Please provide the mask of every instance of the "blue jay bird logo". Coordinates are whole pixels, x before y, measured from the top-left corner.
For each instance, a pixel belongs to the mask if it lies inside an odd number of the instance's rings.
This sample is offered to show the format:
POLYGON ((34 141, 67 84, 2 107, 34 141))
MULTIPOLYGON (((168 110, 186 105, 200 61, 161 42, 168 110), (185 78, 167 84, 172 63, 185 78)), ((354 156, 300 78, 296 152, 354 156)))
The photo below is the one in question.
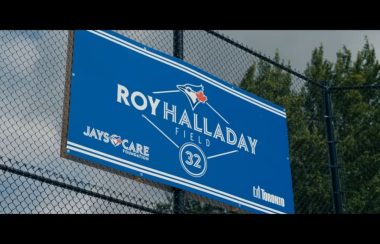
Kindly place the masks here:
POLYGON ((215 113, 226 123, 229 124, 229 122, 208 102, 208 98, 204 93, 204 88, 202 84, 200 85, 195 85, 187 83, 183 85, 176 85, 177 89, 175 90, 154 91, 153 94, 161 94, 176 93, 180 93, 182 92, 187 98, 191 106, 193 111, 194 111, 197 106, 201 103, 206 105, 215 113))
POLYGON ((185 94, 189 101, 193 111, 197 106, 198 104, 202 103, 206 103, 208 99, 207 98, 204 93, 204 89, 203 85, 195 85, 189 84, 185 84, 183 85, 178 85, 176 86, 179 90, 180 91, 185 94))
POLYGON ((117 135, 114 134, 110 136, 110 140, 111 144, 115 147, 119 146, 122 142, 121 137, 117 135))

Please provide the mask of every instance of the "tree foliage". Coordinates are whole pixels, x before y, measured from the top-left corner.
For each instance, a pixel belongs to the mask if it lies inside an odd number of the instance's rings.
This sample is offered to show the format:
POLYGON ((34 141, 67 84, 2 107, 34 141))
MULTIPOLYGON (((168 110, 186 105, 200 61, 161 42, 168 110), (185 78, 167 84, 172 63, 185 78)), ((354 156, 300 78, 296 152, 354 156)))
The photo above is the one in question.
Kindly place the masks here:
MULTIPOLYGON (((304 84, 298 80, 293 80, 289 73, 260 60, 249 68, 244 78, 241 83, 240 87, 259 96, 271 101, 285 108, 287 112, 288 127, 289 131, 290 154, 293 179, 293 185, 295 196, 295 206, 296 210, 307 213, 320 212, 331 212, 329 185, 329 175, 323 129, 323 124, 321 120, 321 94, 319 90, 308 84, 304 84)), ((326 72, 322 69, 314 69, 310 71, 315 76, 322 76, 326 72)), ((317 55, 324 52, 322 48, 318 51, 314 51, 313 55, 317 55)), ((280 62, 279 52, 276 52, 275 61, 280 62)), ((314 63, 323 63, 315 57, 314 63)))
MULTIPOLYGON (((380 213, 380 94, 379 90, 371 89, 350 90, 334 92, 333 100, 334 102, 334 113, 336 120, 335 128, 337 133, 339 162, 341 166, 342 186, 344 193, 344 203, 345 211, 351 213, 380 213)), ((374 47, 370 45, 366 37, 364 47, 358 52, 356 60, 351 60, 351 52, 344 47, 337 55, 337 61, 333 70, 334 77, 333 81, 335 86, 347 86, 369 84, 380 84, 380 65, 376 57, 374 47)))
MULTIPOLYGON (((310 83, 305 83, 286 72, 263 61, 257 61, 248 69, 240 87, 286 108, 287 112, 292 173, 296 212, 304 213, 333 213, 332 203, 331 182, 328 160, 327 144, 326 143, 322 92, 321 88, 310 83)), ((333 94, 333 107, 335 131, 338 142, 337 146, 344 200, 344 212, 361 213, 380 212, 380 95, 379 90, 371 89, 356 89, 354 90, 336 90, 333 94)), ((331 86, 347 86, 379 83, 380 75, 380 66, 375 54, 374 47, 370 45, 366 37, 364 47, 357 53, 356 60, 352 60, 352 53, 345 46, 337 52, 335 63, 328 61, 324 56, 324 50, 322 45, 313 50, 311 58, 305 71, 307 77, 324 85, 331 86)), ((275 61, 280 62, 278 51, 275 57, 275 61)))

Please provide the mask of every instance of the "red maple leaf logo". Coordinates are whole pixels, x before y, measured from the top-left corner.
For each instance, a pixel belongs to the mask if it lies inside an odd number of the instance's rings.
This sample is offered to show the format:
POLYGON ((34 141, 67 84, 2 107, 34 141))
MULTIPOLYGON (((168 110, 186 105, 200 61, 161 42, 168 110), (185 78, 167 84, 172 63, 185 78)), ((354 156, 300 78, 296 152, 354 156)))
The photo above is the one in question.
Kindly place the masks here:
POLYGON ((196 96, 199 101, 203 103, 205 103, 207 100, 207 96, 204 95, 203 91, 198 91, 200 92, 196 92, 196 96))

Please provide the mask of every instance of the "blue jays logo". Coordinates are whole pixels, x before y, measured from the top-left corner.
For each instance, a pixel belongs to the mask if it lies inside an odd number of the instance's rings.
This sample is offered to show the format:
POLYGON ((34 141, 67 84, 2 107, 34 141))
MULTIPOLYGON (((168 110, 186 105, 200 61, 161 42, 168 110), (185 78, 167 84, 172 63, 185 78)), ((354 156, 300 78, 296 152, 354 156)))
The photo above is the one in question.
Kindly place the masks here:
POLYGON ((198 104, 202 103, 206 103, 208 99, 207 98, 204 93, 204 89, 203 85, 195 85, 189 84, 186 84, 182 85, 177 85, 177 88, 186 95, 187 99, 188 99, 193 111, 197 106, 198 104))
POLYGON ((230 123, 208 102, 208 98, 204 93, 204 89, 203 85, 195 85, 187 83, 183 85, 176 85, 177 89, 178 90, 176 90, 154 91, 153 94, 157 94, 178 93, 182 92, 187 98, 191 106, 193 111, 194 111, 197 106, 201 103, 206 105, 216 113, 220 118, 228 124, 230 123))
POLYGON ((121 137, 117 135, 113 135, 111 136, 110 137, 110 141, 114 147, 115 147, 119 146, 122 142, 121 137))

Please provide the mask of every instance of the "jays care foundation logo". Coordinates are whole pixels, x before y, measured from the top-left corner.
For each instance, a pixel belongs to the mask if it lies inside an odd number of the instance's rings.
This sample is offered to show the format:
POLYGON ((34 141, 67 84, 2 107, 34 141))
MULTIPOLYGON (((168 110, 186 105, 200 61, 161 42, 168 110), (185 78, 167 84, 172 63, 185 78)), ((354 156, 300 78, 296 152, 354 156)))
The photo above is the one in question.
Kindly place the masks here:
POLYGON ((112 134, 110 136, 110 133, 106 131, 101 130, 97 128, 94 128, 90 126, 87 126, 85 132, 84 130, 83 135, 89 138, 97 140, 104 143, 113 145, 113 147, 117 147, 122 146, 122 152, 128 155, 130 155, 145 160, 149 160, 149 147, 138 142, 131 141, 125 138, 123 140, 120 135, 112 134))
POLYGON ((112 145, 116 147, 120 145, 122 142, 121 137, 117 135, 113 134, 115 135, 111 135, 110 137, 110 141, 112 145))

